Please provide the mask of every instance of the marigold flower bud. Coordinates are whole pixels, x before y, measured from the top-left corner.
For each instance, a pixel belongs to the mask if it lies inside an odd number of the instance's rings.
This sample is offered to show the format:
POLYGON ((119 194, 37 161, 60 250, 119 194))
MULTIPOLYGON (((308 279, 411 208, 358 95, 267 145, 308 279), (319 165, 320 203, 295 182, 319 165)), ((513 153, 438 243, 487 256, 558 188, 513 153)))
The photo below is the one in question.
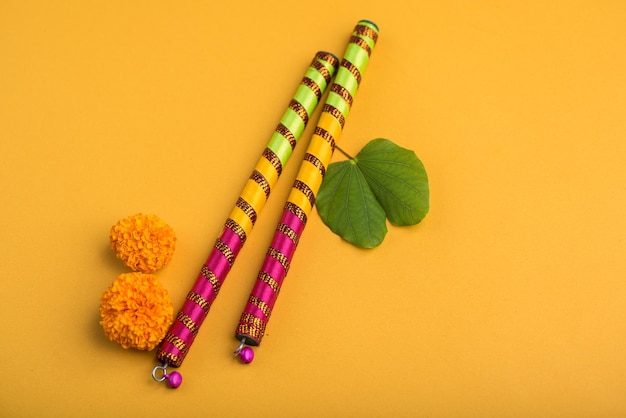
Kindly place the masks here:
POLYGON ((111 247, 118 257, 132 270, 147 273, 152 273, 162 268, 171 260, 175 247, 176 237, 173 229, 156 215, 145 215, 140 213, 120 220, 110 230, 110 241, 111 247))
POLYGON ((168 291, 157 279, 154 275, 134 272, 120 275, 102 295, 99 309, 102 320, 100 322, 105 334, 110 340, 119 344, 125 349, 132 348, 140 350, 151 350, 157 346, 164 337, 173 319, 173 306, 168 291))

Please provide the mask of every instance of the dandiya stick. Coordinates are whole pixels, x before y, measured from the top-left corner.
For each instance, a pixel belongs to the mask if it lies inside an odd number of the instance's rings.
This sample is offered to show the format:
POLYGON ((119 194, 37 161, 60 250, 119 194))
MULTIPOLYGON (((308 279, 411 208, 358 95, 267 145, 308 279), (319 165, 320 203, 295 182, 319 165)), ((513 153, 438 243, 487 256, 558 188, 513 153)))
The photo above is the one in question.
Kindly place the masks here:
POLYGON ((371 53, 377 41, 379 31, 377 25, 369 21, 363 20, 358 22, 353 32, 341 63, 329 92, 317 125, 292 188, 269 248, 237 327, 235 336, 241 343, 235 352, 245 364, 251 362, 255 356, 251 346, 256 346, 260 344, 284 280, 288 273, 292 259, 314 204, 316 196, 337 143, 340 138, 363 74, 368 64, 371 53))
POLYGON ((225 224, 183 305, 166 335, 157 350, 156 357, 163 364, 153 369, 153 378, 158 381, 166 380, 171 387, 178 387, 182 380, 180 373, 167 374, 167 366, 180 367, 198 334, 199 330, 256 221, 281 173, 292 153, 310 118, 337 69, 339 62, 338 58, 327 52, 319 51, 314 57, 268 144, 264 150, 225 224))

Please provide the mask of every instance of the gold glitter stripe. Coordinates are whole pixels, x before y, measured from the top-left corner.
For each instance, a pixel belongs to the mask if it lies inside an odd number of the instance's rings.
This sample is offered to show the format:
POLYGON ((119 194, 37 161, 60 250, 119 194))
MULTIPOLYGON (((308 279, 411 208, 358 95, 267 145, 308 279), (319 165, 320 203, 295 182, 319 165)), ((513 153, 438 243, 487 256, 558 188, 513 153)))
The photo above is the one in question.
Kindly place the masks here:
POLYGON ((216 297, 220 291, 221 285, 217 277, 208 267, 204 266, 203 266, 201 270, 201 273, 203 277, 209 281, 213 288, 213 290, 216 297))
POLYGON ((307 111, 303 105, 296 100, 292 99, 289 104, 289 108, 299 115, 298 116, 302 119, 304 124, 308 124, 309 116, 307 111))
POLYGON ((229 229, 239 237, 242 243, 243 244, 244 244, 247 238, 245 231, 239 224, 232 219, 228 218, 225 223, 225 227, 229 228, 229 229))
POLYGON ((337 119, 337 120, 340 124, 343 130, 345 123, 345 118, 340 110, 333 106, 329 104, 324 104, 322 111, 330 114, 337 119))
POLYGON ((267 159, 276 170, 279 176, 281 175, 282 171, 282 164, 279 158, 270 148, 266 148, 262 153, 263 157, 267 159))
POLYGON ((257 275, 257 280, 259 280, 266 284, 277 294, 280 292, 280 284, 272 277, 267 273, 262 271, 257 275))
POLYGON ((366 52, 368 56, 370 56, 372 52, 372 50, 369 44, 363 39, 357 36, 351 36, 349 43, 352 43, 362 48, 366 52))
POLYGON ((320 137, 330 144, 331 148, 334 153, 335 146, 335 142, 334 138, 329 132, 322 128, 318 126, 314 129, 314 134, 320 137))
POLYGON ((326 81, 326 83, 329 83, 331 79, 331 74, 330 72, 326 66, 317 60, 312 62, 311 66, 315 69, 323 76, 326 81))
POLYGON ((195 338, 197 335, 199 330, 199 326, 195 323, 191 317, 190 317, 185 313, 181 311, 179 311, 176 319, 182 323, 192 334, 195 338))
POLYGON ((299 237, 297 233, 288 225, 283 223, 279 223, 277 227, 277 230, 284 234, 286 236, 297 246, 299 242, 299 237))
POLYGON ((265 332, 266 326, 252 326, 248 324, 239 324, 237 331, 237 335, 238 339, 241 339, 241 336, 245 336, 250 339, 255 339, 254 344, 258 345, 263 336, 265 332))
POLYGON ((184 357, 176 355, 172 353, 166 352, 162 350, 159 347, 159 349, 156 356, 158 360, 164 363, 168 363, 170 365, 174 367, 180 367, 183 361, 184 357))
POLYGON ((299 207, 295 204, 291 202, 287 201, 285 205, 284 209, 290 212, 300 219, 299 220, 304 224, 308 223, 307 222, 307 216, 305 212, 299 207))
POLYGON ((290 266, 290 262, 287 256, 286 256, 279 251, 274 248, 270 247, 268 250, 267 255, 268 255, 280 263, 286 273, 288 273, 290 266))
POLYGON ((304 77, 301 83, 302 84, 308 87, 313 91, 316 96, 318 101, 320 100, 322 96, 322 92, 320 87, 319 86, 315 81, 308 77, 304 77))
POLYGON ((364 25, 357 25, 355 29, 356 32, 358 36, 365 36, 370 38, 375 42, 377 42, 378 38, 378 33, 373 29, 368 26, 364 25))
POLYGON ((292 151, 295 147, 297 142, 295 137, 294 135, 284 124, 280 123, 277 127, 275 131, 282 135, 289 143, 291 145, 292 151))
POLYGON ((270 198, 269 197, 271 190, 269 182, 262 173, 261 174, 258 170, 254 170, 250 178, 258 184, 263 190, 266 196, 266 198, 270 198))
POLYGON ((203 297, 199 294, 193 291, 190 291, 187 296, 186 299, 197 304, 204 312, 207 316, 210 309, 210 305, 208 301, 203 297))
POLYGON ((353 103, 353 98, 351 94, 347 89, 342 86, 338 84, 334 83, 331 88, 331 91, 336 94, 337 94, 347 103, 349 107, 351 107, 353 103))
POLYGON ((183 356, 187 354, 189 350, 189 346, 181 339, 175 335, 171 333, 168 332, 163 341, 165 341, 169 343, 179 350, 183 356))
POLYGON ((347 69, 355 78, 360 85, 361 82, 361 74, 358 68, 353 64, 349 61, 344 58, 341 63, 342 67, 347 69))
POLYGON ((235 261, 235 256, 233 252, 229 246, 223 241, 219 238, 218 238, 215 243, 215 248, 222 253, 227 260, 231 268, 235 261))
POLYGON ((270 316, 272 312, 271 309, 268 304, 261 299, 253 295, 250 295, 248 302, 261 310, 265 316, 269 319, 270 316))
POLYGON ((239 197, 236 203, 236 206, 240 209, 246 214, 253 224, 256 222, 257 218, 257 214, 254 208, 247 202, 241 197, 239 197))
POLYGON ((296 179, 294 182, 293 187, 297 189, 303 193, 307 198, 311 204, 312 208, 314 206, 315 202, 315 195, 312 189, 305 183, 300 180, 296 179))
POLYGON ((328 52, 325 52, 321 51, 316 54, 315 58, 318 59, 325 61, 332 65, 332 66, 336 68, 339 62, 338 58, 334 55, 328 52))
POLYGON ((239 322, 260 327, 263 327, 267 324, 263 320, 251 314, 247 313, 243 313, 239 322))
POLYGON ((306 153, 303 159, 308 162, 315 166, 320 172, 322 176, 322 178, 325 174, 326 169, 323 164, 319 159, 319 158, 312 154, 308 153, 306 153))

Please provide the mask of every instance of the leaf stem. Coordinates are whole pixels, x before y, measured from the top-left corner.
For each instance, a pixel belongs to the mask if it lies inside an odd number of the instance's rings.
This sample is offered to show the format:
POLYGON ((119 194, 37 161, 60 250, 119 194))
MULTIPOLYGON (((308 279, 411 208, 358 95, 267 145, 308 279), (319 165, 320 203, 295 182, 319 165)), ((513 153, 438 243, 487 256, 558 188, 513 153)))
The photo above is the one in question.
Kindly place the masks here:
POLYGON ((341 152, 344 156, 351 160, 352 160, 356 159, 350 155, 341 148, 340 147, 336 145, 335 148, 341 152))

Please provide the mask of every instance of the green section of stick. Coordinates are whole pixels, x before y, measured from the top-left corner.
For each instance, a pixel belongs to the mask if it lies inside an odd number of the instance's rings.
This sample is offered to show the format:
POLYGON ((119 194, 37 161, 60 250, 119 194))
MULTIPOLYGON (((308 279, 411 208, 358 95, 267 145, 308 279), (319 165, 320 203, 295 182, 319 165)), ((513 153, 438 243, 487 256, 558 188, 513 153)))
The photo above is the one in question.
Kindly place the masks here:
MULTIPOLYGON (((319 102, 317 95, 314 89, 301 82, 292 98, 302 105, 306 111, 309 118, 315 110, 319 102)), ((293 151, 292 145, 286 137, 281 133, 277 131, 271 136, 268 146, 279 158, 283 166, 287 163, 293 151)), ((293 140, 297 141, 300 137, 306 127, 305 123, 300 115, 290 108, 288 108, 279 122, 293 135, 293 140)), ((321 95, 324 92, 329 84, 322 73, 311 65, 305 73, 305 77, 316 83, 321 95)), ((325 67, 331 78, 334 74, 336 69, 337 60, 333 63, 320 58, 318 53, 314 60, 325 67)))

